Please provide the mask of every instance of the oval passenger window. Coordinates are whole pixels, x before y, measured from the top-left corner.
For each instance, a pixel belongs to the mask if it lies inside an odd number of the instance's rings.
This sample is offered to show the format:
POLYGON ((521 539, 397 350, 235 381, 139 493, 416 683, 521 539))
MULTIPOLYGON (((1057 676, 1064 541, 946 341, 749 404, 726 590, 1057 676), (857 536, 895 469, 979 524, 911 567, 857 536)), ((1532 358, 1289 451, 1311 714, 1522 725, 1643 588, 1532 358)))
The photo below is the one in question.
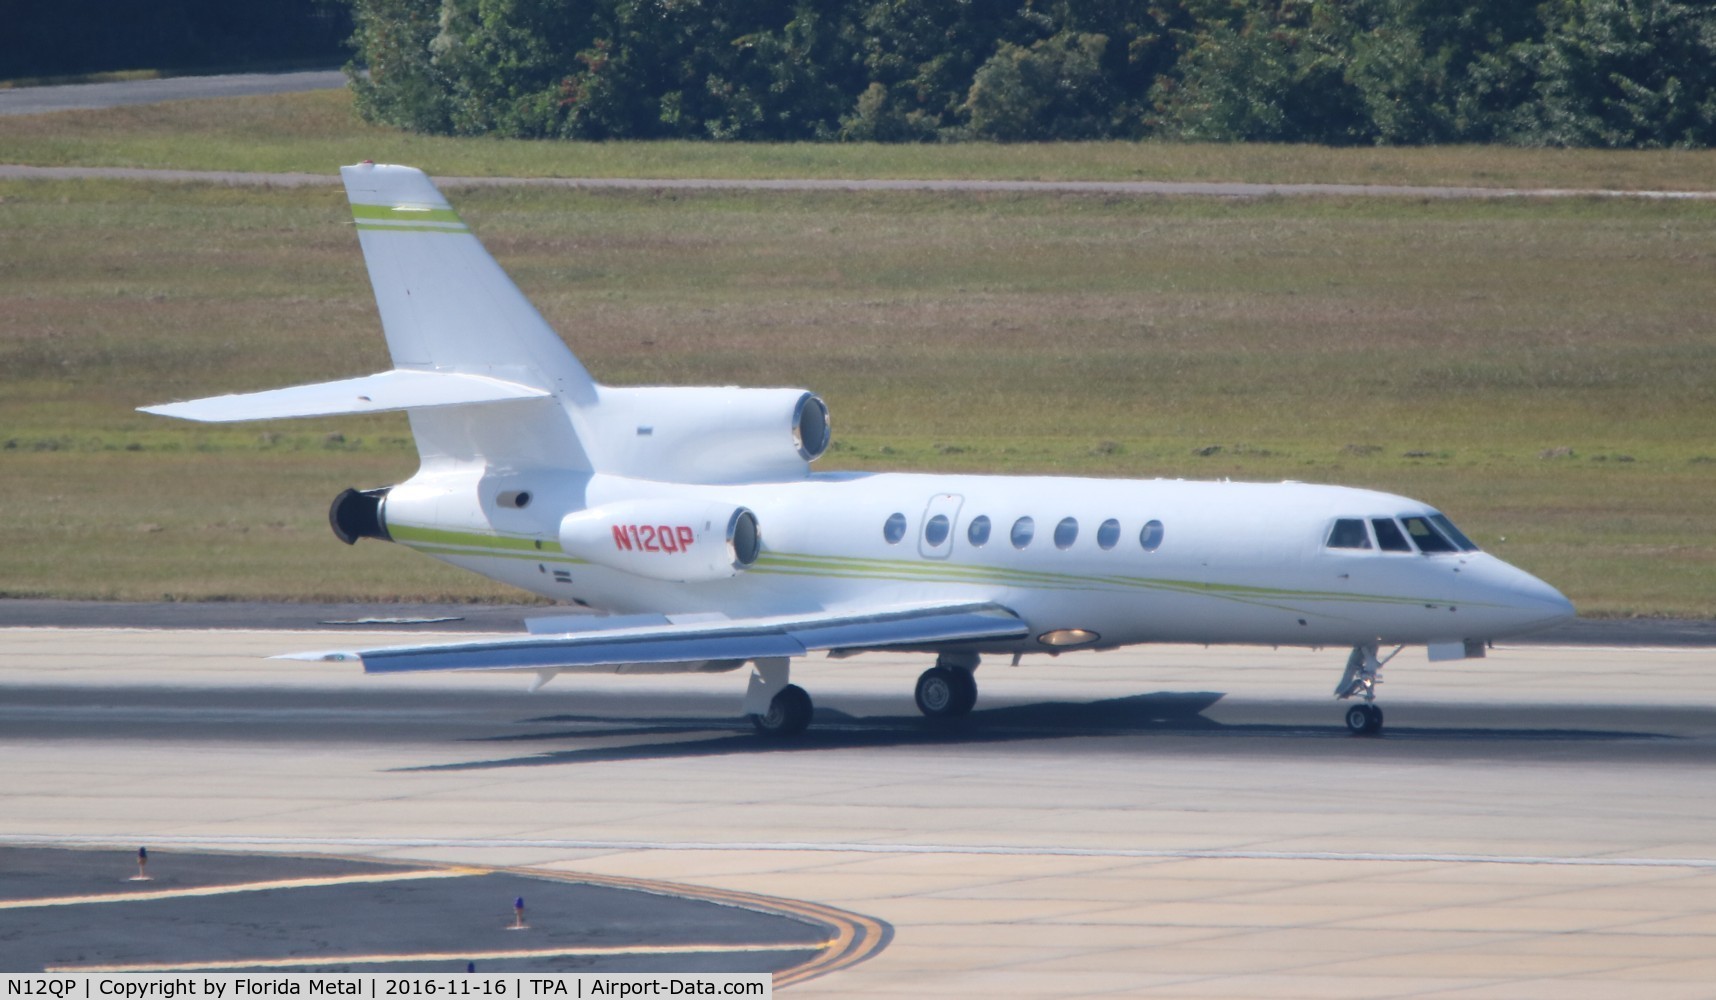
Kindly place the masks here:
POLYGON ((885 522, 883 532, 885 541, 890 544, 897 544, 904 536, 907 524, 904 513, 894 513, 885 522))

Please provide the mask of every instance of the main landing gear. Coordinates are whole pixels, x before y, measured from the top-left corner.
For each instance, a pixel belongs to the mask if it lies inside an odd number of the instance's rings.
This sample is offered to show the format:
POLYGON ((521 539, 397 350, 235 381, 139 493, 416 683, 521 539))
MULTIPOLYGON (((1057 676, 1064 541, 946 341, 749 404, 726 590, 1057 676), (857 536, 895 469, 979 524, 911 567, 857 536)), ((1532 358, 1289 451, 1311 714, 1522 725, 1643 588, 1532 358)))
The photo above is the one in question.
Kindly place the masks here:
POLYGON ((915 692, 915 701, 920 711, 929 718, 954 718, 969 714, 977 701, 977 686, 973 673, 980 661, 976 653, 944 653, 938 659, 936 665, 923 673, 918 680, 915 692))
POLYGON ((1350 706, 1345 713, 1346 726, 1353 735, 1375 736, 1382 730, 1384 718, 1381 708, 1374 704, 1376 687, 1381 681, 1379 674, 1383 666, 1401 651, 1397 648, 1385 658, 1378 659, 1379 644, 1374 643, 1355 645, 1350 655, 1342 679, 1333 692, 1338 699, 1363 698, 1362 703, 1350 706))
MULTIPOLYGON (((775 737, 793 736, 803 732, 812 721, 814 706, 807 692, 790 682, 790 661, 786 658, 766 658, 755 661, 745 698, 744 712, 759 733, 775 737)), ((976 653, 943 653, 934 665, 917 679, 915 701, 924 716, 937 719, 962 717, 971 712, 979 695, 973 673, 980 661, 976 653)))
POLYGON ((786 658, 769 658, 755 661, 746 696, 744 709, 754 727, 764 735, 783 737, 801 734, 811 722, 814 710, 812 700, 805 690, 788 682, 790 661, 786 658))

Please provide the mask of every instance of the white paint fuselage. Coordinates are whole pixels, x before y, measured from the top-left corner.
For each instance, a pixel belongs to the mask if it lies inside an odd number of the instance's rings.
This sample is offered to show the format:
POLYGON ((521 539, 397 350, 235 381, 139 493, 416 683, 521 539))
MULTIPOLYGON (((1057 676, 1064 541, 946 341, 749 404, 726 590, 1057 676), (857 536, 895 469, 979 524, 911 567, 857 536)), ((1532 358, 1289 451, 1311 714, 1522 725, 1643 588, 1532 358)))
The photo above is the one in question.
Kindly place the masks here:
POLYGON ((1328 547, 1324 544, 1335 519, 1426 515, 1434 511, 1422 502, 1378 492, 1326 485, 929 474, 820 474, 798 480, 729 485, 690 485, 549 470, 495 476, 492 470, 453 466, 424 472, 389 498, 388 519, 397 539, 453 564, 546 596, 612 612, 717 612, 736 617, 955 601, 1002 604, 1030 624, 1031 638, 984 647, 991 651, 1048 651, 1035 637, 1054 630, 1083 628, 1100 637, 1086 646, 1181 642, 1299 645, 1418 644, 1493 639, 1537 630, 1572 617, 1572 606, 1555 588, 1483 551, 1425 555, 1328 547), (742 505, 757 514, 764 550, 756 564, 729 579, 700 583, 664 582, 578 560, 561 551, 556 533, 560 518, 570 510, 638 499, 710 500, 742 505), (525 510, 497 506, 498 486, 528 485, 535 497, 525 510), (433 523, 414 519, 410 497, 427 489, 439 498, 433 523), (949 519, 945 541, 932 545, 925 526, 938 513, 949 519), (1022 516, 1034 520, 1030 543, 1013 545, 1012 528, 1022 516), (1146 550, 1140 535, 1152 520, 1161 524, 1160 543, 1146 550), (981 516, 990 522, 987 541, 974 545, 969 528, 981 516), (884 525, 898 513, 906 525, 897 542, 885 537, 884 525), (1069 517, 1078 525, 1070 544, 1055 531, 1069 517), (1110 548, 1099 530, 1111 518, 1120 526, 1110 548), (430 537, 413 537, 412 523, 437 530, 430 537))

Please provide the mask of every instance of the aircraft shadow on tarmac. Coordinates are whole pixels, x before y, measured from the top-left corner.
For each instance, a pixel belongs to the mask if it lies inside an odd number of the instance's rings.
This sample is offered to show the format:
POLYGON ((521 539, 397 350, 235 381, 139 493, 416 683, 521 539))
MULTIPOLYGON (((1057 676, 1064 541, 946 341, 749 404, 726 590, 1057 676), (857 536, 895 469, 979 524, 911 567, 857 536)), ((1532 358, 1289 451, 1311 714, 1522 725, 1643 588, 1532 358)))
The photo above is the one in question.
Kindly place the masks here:
POLYGON ((559 728, 479 738, 468 742, 487 744, 601 743, 540 751, 525 755, 399 769, 406 771, 470 770, 763 753, 797 753, 836 750, 941 745, 977 745, 1156 733, 1179 737, 1353 741, 1394 744, 1410 742, 1461 743, 1529 742, 1588 743, 1676 740, 1680 737, 1648 732, 1592 729, 1461 726, 1392 726, 1380 737, 1354 738, 1336 720, 1324 725, 1273 723, 1223 724, 1203 714, 1225 696, 1220 692, 1179 692, 1145 694, 1085 703, 1058 702, 1009 705, 975 712, 961 719, 930 719, 919 716, 856 716, 833 708, 817 708, 810 730, 792 738, 762 737, 742 719, 661 718, 559 714, 520 720, 527 725, 559 724, 559 728), (638 741, 614 746, 615 739, 638 741))

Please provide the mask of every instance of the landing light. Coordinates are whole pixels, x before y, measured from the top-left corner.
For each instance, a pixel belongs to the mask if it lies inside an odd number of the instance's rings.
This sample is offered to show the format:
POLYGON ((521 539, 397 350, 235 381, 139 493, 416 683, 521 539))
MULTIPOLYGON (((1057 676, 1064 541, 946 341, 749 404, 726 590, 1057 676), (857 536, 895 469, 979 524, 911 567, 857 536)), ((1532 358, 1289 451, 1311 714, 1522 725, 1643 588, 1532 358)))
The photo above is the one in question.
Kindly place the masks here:
POLYGON ((1096 642, 1100 639, 1100 635, 1096 632, 1084 629, 1057 629, 1038 635, 1038 641, 1045 646, 1063 648, 1084 645, 1096 642))

